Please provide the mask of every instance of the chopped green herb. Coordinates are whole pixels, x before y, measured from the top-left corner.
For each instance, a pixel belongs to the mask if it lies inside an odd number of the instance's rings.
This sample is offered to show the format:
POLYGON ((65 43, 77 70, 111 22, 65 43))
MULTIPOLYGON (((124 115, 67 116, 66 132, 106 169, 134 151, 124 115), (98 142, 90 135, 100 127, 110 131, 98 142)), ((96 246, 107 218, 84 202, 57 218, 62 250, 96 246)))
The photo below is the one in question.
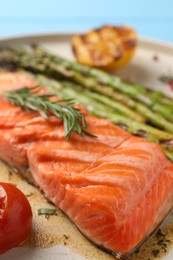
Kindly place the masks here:
POLYGON ((9 170, 8 173, 9 179, 10 181, 13 174, 13 172, 9 170))
POLYGON ((44 215, 48 216, 52 215, 56 215, 56 209, 41 208, 37 210, 38 215, 44 215))
POLYGON ((67 239, 69 238, 67 235, 63 234, 64 238, 67 239))
POLYGON ((163 245, 164 244, 164 240, 160 239, 162 240, 160 240, 156 243, 159 245, 163 245))
POLYGON ((158 238, 163 237, 164 239, 166 235, 163 233, 162 233, 161 229, 158 229, 157 233, 156 234, 157 239, 158 238))
POLYGON ((67 245, 67 240, 70 238, 65 234, 63 234, 63 236, 65 240, 63 240, 64 245, 67 245))
POLYGON ((152 250, 152 253, 154 257, 157 257, 159 255, 160 251, 159 249, 156 249, 152 250))
POLYGON ((157 239, 158 239, 157 244, 160 248, 160 250, 161 250, 165 253, 167 252, 167 248, 169 243, 170 243, 172 242, 168 239, 166 239, 166 234, 162 233, 161 229, 159 229, 156 234, 157 235, 155 235, 157 239))
POLYGON ((26 197, 31 197, 33 195, 32 191, 31 193, 26 195, 26 197))
POLYGON ((167 239, 166 238, 165 242, 170 243, 171 243, 171 240, 167 239))

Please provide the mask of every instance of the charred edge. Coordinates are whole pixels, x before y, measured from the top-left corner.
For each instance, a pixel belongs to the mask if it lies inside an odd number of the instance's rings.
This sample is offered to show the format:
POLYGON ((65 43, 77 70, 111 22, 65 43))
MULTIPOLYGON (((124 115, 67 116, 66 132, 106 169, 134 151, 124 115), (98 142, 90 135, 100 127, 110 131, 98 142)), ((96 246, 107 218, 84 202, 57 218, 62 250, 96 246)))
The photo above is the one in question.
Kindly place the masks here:
POLYGON ((129 48, 133 48, 137 46, 137 41, 132 39, 130 39, 128 40, 124 42, 123 41, 123 45, 125 45, 125 47, 131 49, 129 48))

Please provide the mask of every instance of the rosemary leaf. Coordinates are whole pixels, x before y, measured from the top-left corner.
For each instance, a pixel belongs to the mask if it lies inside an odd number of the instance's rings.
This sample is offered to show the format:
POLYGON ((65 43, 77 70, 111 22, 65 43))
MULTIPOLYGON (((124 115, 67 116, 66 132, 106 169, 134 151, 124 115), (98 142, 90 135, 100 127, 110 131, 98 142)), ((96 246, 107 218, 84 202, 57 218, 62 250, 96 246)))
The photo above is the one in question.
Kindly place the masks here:
POLYGON ((56 209, 55 209, 41 208, 37 210, 38 215, 56 215, 56 209))
POLYGON ((53 94, 39 94, 40 86, 36 86, 31 88, 24 87, 13 91, 6 91, 2 93, 2 96, 6 98, 9 102, 22 108, 31 111, 37 111, 44 119, 48 120, 50 115, 53 115, 63 120, 64 126, 66 139, 69 140, 72 132, 75 131, 80 134, 83 133, 94 137, 95 136, 85 130, 86 126, 86 121, 84 116, 81 111, 74 107, 73 106, 74 102, 72 99, 66 100, 51 99, 51 97, 58 97, 53 94))

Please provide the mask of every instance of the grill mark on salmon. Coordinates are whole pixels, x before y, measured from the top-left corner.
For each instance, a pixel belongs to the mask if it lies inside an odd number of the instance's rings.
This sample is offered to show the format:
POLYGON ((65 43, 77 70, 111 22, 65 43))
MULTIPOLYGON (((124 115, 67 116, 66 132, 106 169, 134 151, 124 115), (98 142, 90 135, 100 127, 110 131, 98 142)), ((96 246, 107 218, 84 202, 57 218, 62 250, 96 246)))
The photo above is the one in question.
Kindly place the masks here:
MULTIPOLYGON (((55 166, 56 162, 48 161, 41 161, 37 160, 41 146, 37 142, 28 152, 30 167, 36 181, 49 199, 50 199, 66 213, 86 236, 90 238, 98 244, 115 252, 126 254, 134 249, 161 221, 168 212, 172 204, 173 195, 172 191, 173 179, 173 175, 169 173, 173 171, 172 163, 169 162, 158 145, 146 141, 137 137, 131 137, 116 148, 111 150, 108 154, 96 159, 90 166, 79 172, 73 167, 73 161, 69 159, 68 170, 69 174, 58 166, 55 166), (110 223, 110 227, 108 229, 108 223, 110 223), (100 225, 102 225, 102 229, 100 231, 100 225), (137 226, 133 227, 135 222, 137 226)), ((51 150, 51 143, 46 145, 48 149, 42 152, 42 154, 51 150)))
MULTIPOLYGON (((8 163, 13 166, 21 170, 22 167, 26 168, 28 164, 28 160, 26 154, 29 147, 35 142, 41 140, 57 140, 55 141, 65 140, 64 130, 62 121, 58 119, 53 116, 50 116, 49 120, 45 120, 35 112, 31 112, 27 111, 8 103, 8 102, 1 97, 2 103, 0 106, 0 141, 1 145, 0 150, 0 157, 8 163)), ((73 133, 71 139, 73 142, 81 142, 84 146, 86 143, 97 145, 98 150, 99 152, 99 145, 104 146, 105 144, 105 152, 109 147, 113 147, 119 144, 130 136, 129 134, 115 126, 106 120, 98 119, 94 117, 88 116, 85 109, 81 108, 86 115, 87 124, 88 126, 86 130, 98 136, 94 138, 86 136, 80 136, 76 133, 73 133)), ((18 88, 23 84, 28 87, 35 85, 31 80, 21 75, 9 73, 5 73, 4 78, 5 86, 8 90, 12 90, 18 88), (19 85, 17 85, 17 81, 19 81, 19 85)), ((2 75, 1 74, 0 85, 0 90, 4 90, 4 84, 2 75)))

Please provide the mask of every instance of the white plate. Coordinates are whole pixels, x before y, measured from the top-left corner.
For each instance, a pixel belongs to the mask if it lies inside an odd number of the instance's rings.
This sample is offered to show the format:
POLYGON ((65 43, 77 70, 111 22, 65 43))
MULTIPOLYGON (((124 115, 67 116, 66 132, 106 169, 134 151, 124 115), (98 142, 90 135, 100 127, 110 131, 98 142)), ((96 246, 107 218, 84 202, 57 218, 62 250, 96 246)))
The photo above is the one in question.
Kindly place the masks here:
MULTIPOLYGON (((133 82, 140 83, 154 89, 160 90, 168 95, 173 97, 173 92, 168 84, 163 83, 158 79, 163 75, 173 75, 173 46, 169 44, 150 40, 141 39, 135 56, 132 62, 125 68, 117 72, 118 75, 133 82)), ((81 245, 74 247, 68 245, 64 246, 58 244, 48 248, 30 248, 26 247, 16 248, 0 256, 0 260, 13 260, 15 257, 19 260, 36 260, 40 259, 45 260, 49 259, 50 260, 58 259, 65 260, 69 260, 76 259, 74 260, 90 259, 94 260, 107 259, 113 259, 110 255, 103 252, 92 245, 86 240, 81 235, 67 219, 66 221, 70 228, 74 229, 74 232, 78 234, 80 238, 79 241, 81 245), (79 250, 83 245, 86 250, 79 250)), ((69 59, 73 59, 73 57, 70 45, 70 39, 73 34, 51 34, 49 35, 41 35, 20 37, 4 39, 1 39, 0 46, 5 46, 7 45, 16 46, 34 43, 40 44, 48 50, 60 55, 69 59)), ((168 217, 164 222, 164 226, 168 226, 173 228, 173 215, 170 213, 168 217)), ((162 255, 162 259, 169 260, 173 260, 173 249, 169 249, 167 253, 162 255)), ((133 256, 133 259, 140 260, 144 259, 146 260, 150 257, 143 253, 142 254, 133 256)), ((25 183, 23 190, 27 189, 25 183)), ((148 243, 153 243, 153 241, 149 241, 148 243)), ((142 249, 145 250, 146 246, 142 249)))

